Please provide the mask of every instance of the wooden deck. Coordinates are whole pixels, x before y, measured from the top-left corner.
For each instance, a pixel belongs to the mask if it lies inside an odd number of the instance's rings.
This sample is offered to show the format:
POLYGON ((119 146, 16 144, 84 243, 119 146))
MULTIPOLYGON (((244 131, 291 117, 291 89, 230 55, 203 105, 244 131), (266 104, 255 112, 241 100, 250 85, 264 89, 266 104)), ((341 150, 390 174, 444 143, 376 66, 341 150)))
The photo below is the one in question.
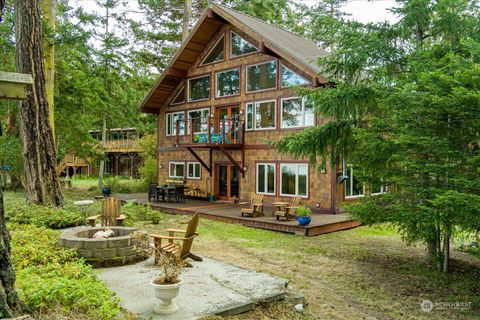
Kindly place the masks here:
MULTIPOLYGON (((242 207, 228 202, 222 202, 218 201, 212 203, 207 201, 187 199, 185 203, 168 203, 164 202, 150 203, 153 208, 170 213, 179 214, 186 214, 199 213, 200 217, 229 223, 238 224, 251 227, 308 236, 313 236, 357 227, 361 224, 346 214, 313 214, 311 224, 305 227, 299 226, 296 220, 292 219, 288 221, 279 221, 271 215, 271 206, 267 203, 264 210, 265 216, 253 218, 246 217, 242 217, 240 211, 242 207)), ((123 201, 133 201, 140 204, 147 204, 147 194, 142 193, 138 194, 119 194, 114 196, 123 201)))

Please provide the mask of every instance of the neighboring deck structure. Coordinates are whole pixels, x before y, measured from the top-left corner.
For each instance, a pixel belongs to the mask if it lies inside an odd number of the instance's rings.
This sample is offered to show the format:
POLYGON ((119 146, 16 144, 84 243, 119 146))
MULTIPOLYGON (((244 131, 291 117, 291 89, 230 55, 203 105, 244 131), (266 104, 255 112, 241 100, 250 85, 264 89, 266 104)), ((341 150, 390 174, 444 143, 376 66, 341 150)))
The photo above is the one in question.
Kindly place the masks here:
MULTIPOLYGON (((138 139, 136 128, 115 128, 107 130, 107 139, 103 145, 101 141, 101 130, 95 130, 89 131, 93 138, 99 141, 97 147, 98 149, 103 148, 105 152, 106 158, 104 173, 113 176, 121 176, 136 177, 139 175, 138 170, 142 162, 142 160, 139 154, 138 139)), ((86 175, 98 175, 99 164, 94 161, 89 161, 77 156, 73 153, 68 153, 64 157, 57 166, 57 170, 60 175, 64 175, 73 176, 77 174, 86 175)))

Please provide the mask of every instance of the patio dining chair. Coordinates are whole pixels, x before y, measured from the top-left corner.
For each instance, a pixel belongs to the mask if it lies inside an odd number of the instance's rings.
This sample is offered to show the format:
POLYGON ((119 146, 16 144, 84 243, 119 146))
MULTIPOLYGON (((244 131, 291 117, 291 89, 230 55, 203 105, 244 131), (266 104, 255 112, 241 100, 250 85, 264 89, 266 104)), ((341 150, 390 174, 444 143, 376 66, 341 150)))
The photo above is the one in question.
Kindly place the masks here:
POLYGON ((148 188, 148 201, 158 202, 159 196, 158 198, 158 193, 157 184, 151 183, 148 188))

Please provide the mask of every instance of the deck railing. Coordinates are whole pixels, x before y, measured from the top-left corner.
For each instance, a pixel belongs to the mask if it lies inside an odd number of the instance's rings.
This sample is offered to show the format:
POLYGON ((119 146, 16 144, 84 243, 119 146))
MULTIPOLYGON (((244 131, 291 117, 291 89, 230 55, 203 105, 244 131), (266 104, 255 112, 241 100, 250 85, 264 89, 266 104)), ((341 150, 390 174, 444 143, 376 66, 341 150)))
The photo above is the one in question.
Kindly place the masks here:
POLYGON ((177 145, 187 144, 208 145, 243 145, 244 141, 245 123, 237 118, 225 118, 206 117, 202 118, 194 118, 188 119, 183 127, 181 125, 181 121, 176 121, 175 125, 176 133, 176 141, 177 145), (179 139, 183 136, 187 136, 185 140, 179 139), (181 129, 183 132, 180 134, 181 129))
POLYGON ((124 139, 121 139, 117 140, 109 140, 105 141, 105 149, 107 152, 122 151, 124 152, 129 151, 136 151, 138 147, 138 140, 124 139))

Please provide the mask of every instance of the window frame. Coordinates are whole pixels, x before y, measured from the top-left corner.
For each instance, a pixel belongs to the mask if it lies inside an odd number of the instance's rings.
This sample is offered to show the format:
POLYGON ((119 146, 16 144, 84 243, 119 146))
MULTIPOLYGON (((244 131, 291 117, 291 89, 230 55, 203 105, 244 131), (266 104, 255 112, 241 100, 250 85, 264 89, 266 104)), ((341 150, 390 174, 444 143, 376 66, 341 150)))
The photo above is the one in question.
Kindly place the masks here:
POLYGON ((199 66, 205 66, 217 63, 222 62, 226 60, 226 55, 225 44, 226 46, 225 36, 223 33, 220 37, 210 49, 200 63, 199 66), (205 61, 209 56, 222 39, 223 39, 223 46, 224 48, 223 57, 221 60, 205 63, 205 61))
POLYGON ((280 196, 287 197, 296 197, 309 198, 309 165, 308 163, 296 162, 280 162, 279 167, 280 191, 279 189, 280 196), (295 194, 284 194, 282 191, 283 184, 282 181, 282 167, 285 166, 289 166, 294 165, 296 166, 295 181, 295 194), (306 195, 300 195, 298 194, 299 184, 299 166, 302 166, 300 165, 305 165, 307 170, 306 179, 306 195))
MULTIPOLYGON (((185 111, 173 111, 171 112, 166 112, 165 115, 166 136, 168 137, 171 136, 176 136, 176 126, 173 120, 175 114, 184 114, 184 123, 186 123, 185 120, 185 111), (170 117, 171 131, 172 131, 169 135, 168 130, 168 126, 167 122, 169 117, 170 117)), ((180 134, 179 132, 179 136, 185 135, 186 133, 185 126, 183 134, 180 134)))
POLYGON ((267 100, 255 101, 247 102, 245 105, 245 116, 247 124, 246 125, 246 130, 249 131, 256 131, 273 130, 277 129, 277 99, 269 99, 267 100), (269 102, 274 102, 274 109, 275 113, 274 118, 274 125, 273 127, 263 128, 257 128, 256 123, 257 105, 258 105, 262 103, 267 103, 269 102), (248 129, 248 114, 247 110, 248 108, 248 104, 253 104, 253 112, 252 125, 252 129, 248 129))
POLYGON ((184 93, 184 98, 182 102, 180 102, 174 103, 175 99, 179 96, 183 89, 184 91, 185 89, 185 84, 183 84, 175 95, 172 99, 170 103, 171 106, 180 105, 185 103, 186 102, 185 99, 185 95, 184 93))
MULTIPOLYGON (((277 175, 277 164, 274 162, 258 162, 260 163, 256 163, 255 181, 256 185, 256 189, 255 189, 257 194, 261 194, 274 196, 276 195, 277 175), (265 192, 260 192, 259 189, 259 179, 258 181, 259 173, 259 167, 261 166, 267 167, 269 166, 273 166, 274 170, 274 189, 273 193, 265 192)), ((265 177, 265 183, 266 191, 268 191, 268 174, 266 174, 265 177)))
POLYGON ((169 178, 176 179, 185 179, 185 162, 183 161, 169 161, 168 171, 169 178), (183 165, 183 176, 172 176, 171 174, 170 167, 171 169, 171 164, 174 164, 175 166, 175 172, 176 170, 176 166, 179 165, 183 165))
POLYGON ((280 64, 278 59, 273 59, 266 61, 253 64, 252 64, 245 66, 245 92, 248 93, 254 93, 272 90, 277 90, 278 88, 278 84, 279 66, 280 64), (248 69, 256 66, 271 63, 275 61, 276 65, 275 86, 271 88, 255 90, 251 91, 248 90, 248 69))
POLYGON ((200 162, 191 161, 187 161, 186 166, 186 179, 191 180, 201 180, 202 178, 202 167, 200 163, 200 162), (195 174, 195 165, 198 165, 199 167, 199 176, 197 177, 194 176, 192 177, 189 176, 190 172, 190 167, 191 163, 193 166, 193 174, 195 174))
POLYGON ((296 97, 291 97, 281 98, 280 105, 280 128, 282 129, 286 129, 303 128, 314 127, 316 122, 316 115, 314 111, 313 120, 313 124, 306 125, 305 122, 305 108, 306 98, 304 97, 294 96, 296 97), (284 101, 289 100, 293 100, 296 99, 300 99, 302 100, 301 105, 302 103, 302 113, 303 125, 295 126, 283 126, 283 114, 284 104, 283 106, 284 101))
POLYGON ((233 59, 241 57, 248 55, 257 53, 259 52, 259 48, 243 37, 234 31, 232 30, 230 30, 230 36, 229 55, 230 59, 233 59), (246 41, 256 49, 256 51, 254 51, 247 53, 239 55, 233 55, 233 34, 234 34, 239 37, 245 41, 246 41))
POLYGON ((239 96, 241 93, 241 69, 240 67, 237 67, 229 69, 223 70, 222 70, 215 72, 215 98, 223 98, 235 96, 239 96), (239 92, 236 94, 226 95, 218 96, 217 93, 218 77, 217 79, 218 74, 234 71, 237 70, 238 70, 238 84, 239 92))
MULTIPOLYGON (((207 122, 210 114, 210 107, 205 107, 207 108, 202 108, 187 110, 187 124, 188 122, 187 130, 187 134, 190 134, 190 123, 189 125, 190 119, 190 113, 196 112, 200 112, 207 111, 207 122)), ((203 132, 201 131, 199 132, 193 132, 193 134, 203 133, 207 133, 208 132, 203 132)), ((208 129, 206 130, 208 131, 208 129)))
POLYGON ((212 78, 211 73, 207 73, 202 75, 190 78, 187 79, 187 83, 188 85, 187 90, 188 88, 187 95, 187 102, 192 103, 202 101, 210 100, 211 98, 211 80, 212 78), (209 79, 209 97, 195 100, 191 100, 190 94, 191 84, 190 84, 192 80, 194 80, 202 78, 206 78, 207 76, 209 79))
POLYGON ((362 184, 362 194, 353 195, 353 178, 354 176, 353 165, 349 164, 351 165, 347 165, 346 172, 347 174, 349 170, 350 171, 350 175, 347 177, 349 177, 346 182, 345 185, 344 194, 345 192, 345 199, 350 199, 361 198, 365 197, 365 184, 362 184), (347 195, 347 187, 351 188, 350 189, 350 194, 352 195, 347 195), (348 180, 348 184, 347 186, 347 182, 348 180))
POLYGON ((308 79, 304 77, 304 76, 293 70, 282 62, 280 68, 279 73, 279 82, 280 88, 284 89, 285 88, 298 87, 307 86, 311 86, 312 84, 312 82, 308 79), (290 85, 284 86, 282 82, 283 82, 282 75, 283 77, 283 72, 282 68, 285 68, 301 77, 302 78, 307 82, 306 84, 296 85, 290 85))

